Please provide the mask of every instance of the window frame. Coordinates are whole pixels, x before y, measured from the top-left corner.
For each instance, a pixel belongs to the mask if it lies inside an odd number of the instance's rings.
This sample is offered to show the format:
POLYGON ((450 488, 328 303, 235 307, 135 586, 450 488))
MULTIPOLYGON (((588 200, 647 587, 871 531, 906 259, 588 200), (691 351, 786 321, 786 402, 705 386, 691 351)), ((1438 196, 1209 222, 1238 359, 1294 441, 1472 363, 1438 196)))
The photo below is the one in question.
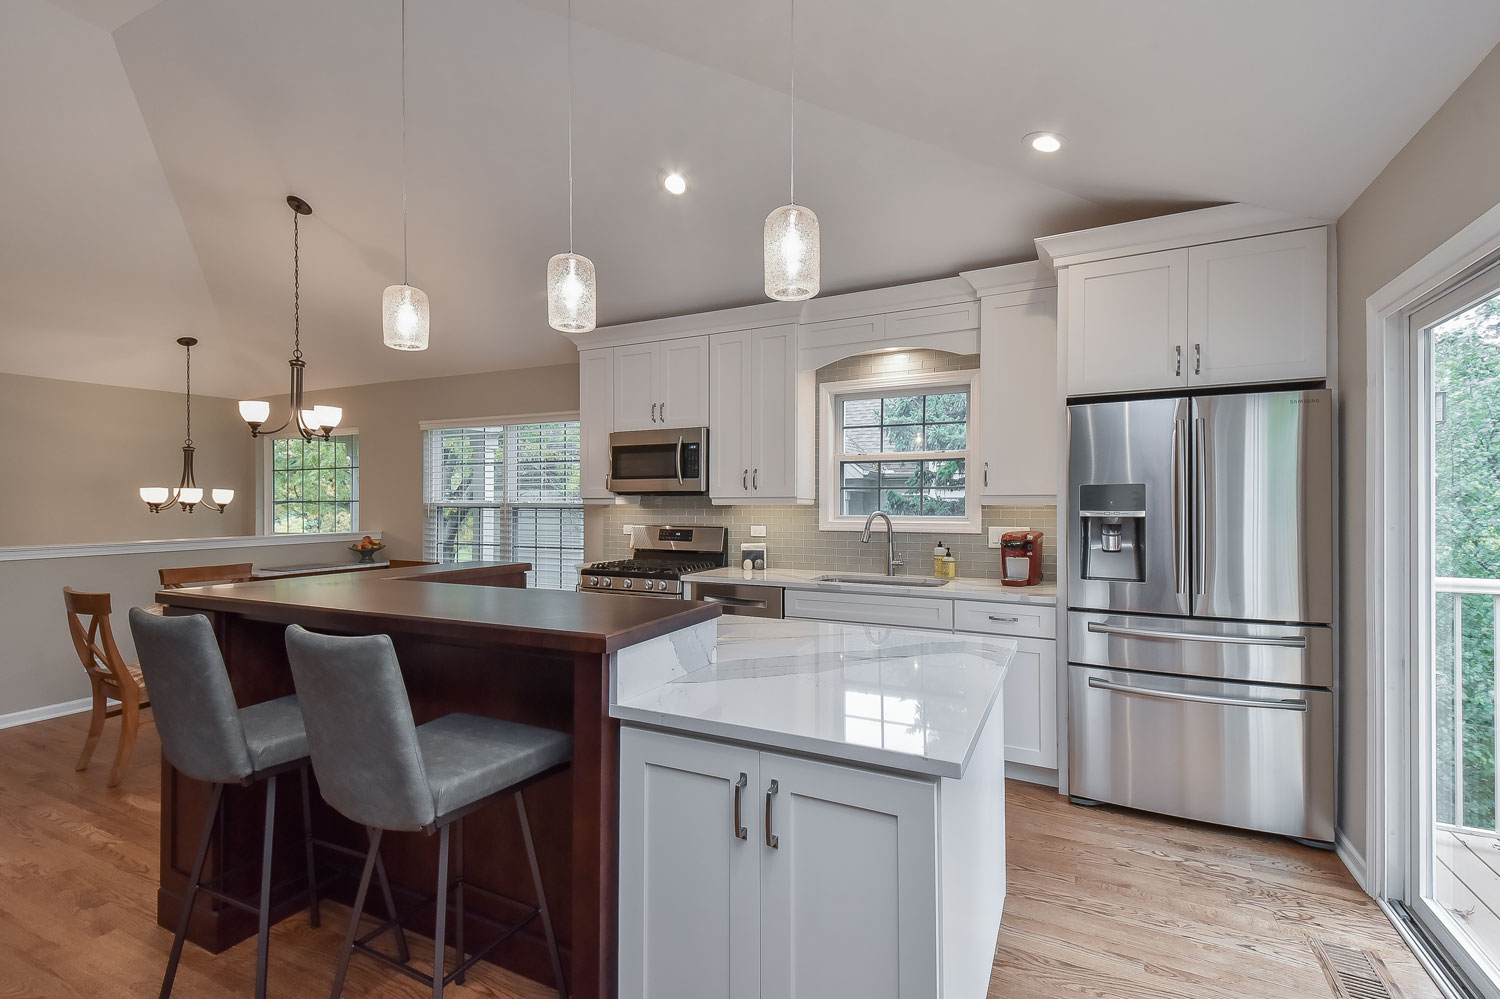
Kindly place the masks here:
MULTIPOLYGON (((578 503, 547 503, 501 500, 495 503, 479 503, 461 504, 476 509, 492 509, 509 513, 528 508, 570 509, 576 506, 580 511, 586 508, 582 496, 582 431, 580 415, 576 410, 545 413, 419 421, 421 493, 423 554, 424 559, 436 558, 428 548, 429 520, 435 508, 453 505, 429 502, 427 491, 428 433, 446 430, 515 426, 545 423, 579 423, 580 453, 579 458, 580 486, 578 503)), ((508 488, 514 456, 506 448, 505 482, 508 488)), ((565 565, 560 580, 562 591, 569 589, 567 569, 565 565)), ((533 567, 528 585, 533 585, 538 568, 533 567)), ((512 537, 512 550, 516 540, 512 537)), ((580 551, 584 538, 580 538, 580 551)))
MULTIPOLYGON (((275 515, 274 478, 274 443, 278 440, 288 440, 298 437, 297 433, 284 431, 277 434, 258 437, 260 448, 258 459, 259 473, 259 494, 257 516, 258 531, 262 536, 280 538, 313 537, 335 537, 350 533, 358 535, 362 532, 359 513, 360 505, 359 465, 354 466, 355 473, 351 486, 353 528, 348 532, 314 532, 278 533, 274 531, 275 515)), ((331 437, 360 437, 359 427, 338 427, 331 437)))
POLYGON ((979 480, 972 475, 982 450, 980 408, 977 391, 980 372, 979 368, 918 374, 906 373, 876 378, 821 383, 819 387, 819 530, 824 531, 862 531, 867 517, 841 514, 840 463, 857 457, 870 462, 944 460, 960 457, 966 462, 965 513, 958 517, 891 516, 893 529, 909 532, 948 534, 978 534, 982 532, 979 480), (892 396, 914 389, 910 394, 931 395, 942 389, 967 392, 969 401, 966 433, 967 447, 961 451, 885 453, 849 457, 842 452, 842 420, 840 402, 848 398, 892 396))

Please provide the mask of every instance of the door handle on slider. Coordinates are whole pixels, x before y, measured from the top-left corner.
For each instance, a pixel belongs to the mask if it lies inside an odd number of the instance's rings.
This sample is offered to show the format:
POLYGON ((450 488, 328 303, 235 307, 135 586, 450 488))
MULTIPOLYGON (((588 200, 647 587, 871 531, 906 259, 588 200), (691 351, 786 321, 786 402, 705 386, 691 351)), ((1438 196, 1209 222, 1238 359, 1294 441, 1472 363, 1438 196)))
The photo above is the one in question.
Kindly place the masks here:
POLYGON ((779 780, 772 779, 765 794, 765 846, 774 849, 779 849, 779 837, 772 832, 773 823, 772 798, 779 790, 779 780))
POLYGON ((1087 682, 1090 688, 1111 692, 1159 699, 1183 701, 1225 706, 1278 709, 1305 712, 1308 704, 1303 700, 1268 700, 1252 698, 1223 697, 1153 689, 1113 683, 1091 676, 1087 682))
POLYGON ((742 793, 748 782, 747 773, 741 772, 734 786, 733 797, 734 814, 733 823, 735 837, 741 840, 748 840, 748 829, 742 825, 741 807, 742 803, 742 793))
POLYGON ((1305 649, 1308 643, 1306 636, 1279 636, 1263 637, 1232 635, 1216 635, 1133 628, 1106 624, 1095 621, 1087 623, 1086 630, 1092 633, 1138 638, 1240 645, 1260 645, 1277 647, 1305 649))

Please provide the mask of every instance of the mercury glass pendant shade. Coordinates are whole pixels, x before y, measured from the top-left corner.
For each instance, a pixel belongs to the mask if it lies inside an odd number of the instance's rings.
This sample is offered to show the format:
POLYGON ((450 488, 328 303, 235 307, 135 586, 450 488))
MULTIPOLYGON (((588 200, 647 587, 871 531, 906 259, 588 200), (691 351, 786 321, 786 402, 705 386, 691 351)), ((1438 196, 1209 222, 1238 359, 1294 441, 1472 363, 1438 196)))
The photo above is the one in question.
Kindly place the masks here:
POLYGON ((427 349, 429 342, 429 325, 430 317, 428 296, 421 290, 406 284, 388 286, 384 291, 382 304, 384 346, 400 350, 417 351, 427 349))
POLYGON ((764 229, 764 289, 767 296, 779 301, 802 301, 817 295, 820 288, 820 236, 818 219, 814 212, 802 205, 789 204, 773 210, 766 218, 764 229))
POLYGON ((567 333, 586 333, 596 328, 596 300, 595 267, 589 258, 571 252, 554 255, 549 261, 547 270, 548 322, 553 329, 567 333))

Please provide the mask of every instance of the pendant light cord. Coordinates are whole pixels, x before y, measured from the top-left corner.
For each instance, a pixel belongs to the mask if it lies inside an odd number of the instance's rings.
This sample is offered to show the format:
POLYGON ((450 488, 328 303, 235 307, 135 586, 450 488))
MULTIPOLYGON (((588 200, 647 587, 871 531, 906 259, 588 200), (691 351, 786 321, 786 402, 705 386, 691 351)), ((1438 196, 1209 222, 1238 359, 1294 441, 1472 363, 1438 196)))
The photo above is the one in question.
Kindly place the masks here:
POLYGON ((573 0, 568 0, 567 7, 567 75, 568 79, 567 100, 568 164, 568 203, 569 253, 573 254, 574 246, 573 223, 573 44, 572 40, 573 26, 571 12, 573 0))
POLYGON ((403 234, 403 285, 409 285, 408 276, 407 221, 407 123, 406 62, 406 0, 401 0, 401 135, 402 157, 402 212, 403 234))
POLYGON ((193 445, 191 434, 191 346, 186 346, 186 435, 184 444, 189 447, 193 445))
POLYGON ((294 347, 293 358, 299 360, 303 357, 300 348, 300 237, 299 220, 300 214, 294 208, 294 347))
POLYGON ((795 205, 795 146, 796 124, 795 83, 796 52, 795 31, 795 0, 790 0, 790 42, 791 56, 790 79, 790 107, 791 129, 790 156, 790 203, 795 205))

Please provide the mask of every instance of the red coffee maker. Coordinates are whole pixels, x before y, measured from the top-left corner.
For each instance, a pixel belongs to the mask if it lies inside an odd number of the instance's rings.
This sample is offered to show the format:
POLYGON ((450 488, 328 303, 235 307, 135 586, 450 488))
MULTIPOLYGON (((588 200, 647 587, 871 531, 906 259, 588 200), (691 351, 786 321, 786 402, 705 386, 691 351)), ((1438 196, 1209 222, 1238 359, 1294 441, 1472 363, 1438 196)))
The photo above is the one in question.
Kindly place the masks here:
POLYGON ((1003 564, 1003 586, 1031 586, 1041 582, 1042 572, 1043 531, 1018 531, 1005 533, 1001 540, 1003 564))

